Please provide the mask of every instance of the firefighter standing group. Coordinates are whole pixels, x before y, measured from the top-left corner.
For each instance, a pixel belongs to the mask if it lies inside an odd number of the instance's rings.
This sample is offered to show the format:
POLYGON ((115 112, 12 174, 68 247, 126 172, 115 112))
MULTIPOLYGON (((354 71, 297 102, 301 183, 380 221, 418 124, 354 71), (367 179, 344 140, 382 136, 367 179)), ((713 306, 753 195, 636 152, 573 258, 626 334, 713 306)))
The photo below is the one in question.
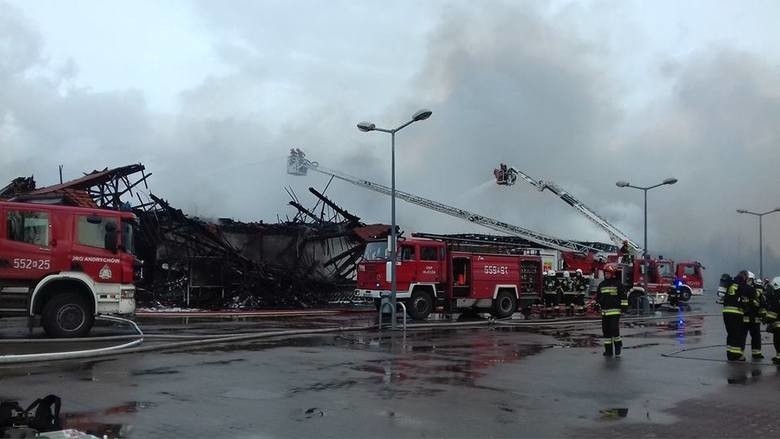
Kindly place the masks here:
POLYGON ((773 334, 773 342, 776 354, 772 360, 773 364, 780 364, 780 322, 777 317, 780 312, 780 277, 776 277, 765 286, 764 281, 756 278, 752 272, 743 269, 733 279, 725 273, 721 278, 721 284, 719 290, 723 292, 723 317, 727 335, 727 343, 726 352, 728 361, 745 361, 745 348, 747 336, 751 337, 751 355, 754 360, 763 358, 761 346, 761 322, 766 323, 766 330, 773 334))
POLYGON ((590 284, 590 278, 584 276, 582 270, 577 269, 572 277, 569 271, 564 271, 558 274, 552 270, 547 271, 544 276, 544 318, 551 318, 565 314, 566 316, 580 315, 584 315, 585 303, 585 297, 588 291, 590 284))

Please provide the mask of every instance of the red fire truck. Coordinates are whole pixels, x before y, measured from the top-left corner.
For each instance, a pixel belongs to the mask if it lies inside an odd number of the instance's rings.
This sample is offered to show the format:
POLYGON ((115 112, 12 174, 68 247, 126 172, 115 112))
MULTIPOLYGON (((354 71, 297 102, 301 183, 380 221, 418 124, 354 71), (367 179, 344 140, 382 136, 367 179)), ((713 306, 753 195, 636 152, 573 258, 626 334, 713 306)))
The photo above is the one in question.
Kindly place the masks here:
POLYGON ((623 283, 630 287, 628 297, 631 306, 635 306, 642 295, 646 295, 651 305, 661 305, 667 303, 686 302, 690 299, 692 294, 703 294, 703 266, 698 261, 684 261, 675 265, 674 261, 663 259, 648 259, 646 264, 647 268, 647 287, 645 291, 645 281, 643 264, 641 259, 636 259, 630 264, 620 264, 623 283))
MULTIPOLYGON (((412 238, 399 240, 396 267, 397 300, 405 303, 409 315, 416 320, 423 320, 440 305, 447 312, 468 309, 488 310, 496 318, 508 317, 519 309, 525 309, 538 302, 542 291, 542 257, 529 255, 512 255, 455 250, 445 242, 438 240, 412 238)), ((356 296, 372 300, 378 305, 382 295, 390 293, 390 268, 386 241, 375 241, 367 244, 363 260, 358 266, 356 296)))
POLYGON ((87 334, 93 325, 95 314, 132 314, 135 309, 135 277, 140 274, 140 262, 133 254, 133 235, 136 219, 131 212, 30 203, 0 202, 0 316, 28 316, 31 320, 40 315, 43 329, 50 337, 79 337, 87 334))

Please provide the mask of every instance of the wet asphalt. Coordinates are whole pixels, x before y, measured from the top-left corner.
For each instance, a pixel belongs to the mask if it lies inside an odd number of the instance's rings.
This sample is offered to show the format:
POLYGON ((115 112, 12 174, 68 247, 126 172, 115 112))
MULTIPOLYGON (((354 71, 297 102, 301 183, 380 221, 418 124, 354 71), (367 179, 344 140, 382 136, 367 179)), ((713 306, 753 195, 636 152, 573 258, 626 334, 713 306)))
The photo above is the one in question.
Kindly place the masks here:
MULTIPOLYGON (((623 358, 603 358, 598 318, 584 324, 561 323, 532 328, 497 325, 455 329, 433 328, 403 332, 370 330, 264 340, 247 343, 38 364, 0 367, 0 399, 26 403, 50 393, 62 396, 64 425, 101 436, 140 438, 200 437, 251 438, 280 437, 564 437, 780 437, 780 420, 776 415, 780 375, 769 359, 774 353, 768 334, 764 334, 766 360, 736 364, 725 363, 725 334, 719 308, 710 297, 697 297, 684 310, 666 309, 632 322, 625 318, 621 329, 625 346, 623 358)), ((333 315, 253 319, 143 318, 138 321, 145 333, 200 334, 367 325, 373 322, 375 314, 352 312, 333 315)), ((91 347, 90 343, 18 345, 1 341, 26 334, 21 322, 6 318, 0 322, 0 355, 91 347)), ((103 324, 95 334, 130 333, 124 328, 103 324)))

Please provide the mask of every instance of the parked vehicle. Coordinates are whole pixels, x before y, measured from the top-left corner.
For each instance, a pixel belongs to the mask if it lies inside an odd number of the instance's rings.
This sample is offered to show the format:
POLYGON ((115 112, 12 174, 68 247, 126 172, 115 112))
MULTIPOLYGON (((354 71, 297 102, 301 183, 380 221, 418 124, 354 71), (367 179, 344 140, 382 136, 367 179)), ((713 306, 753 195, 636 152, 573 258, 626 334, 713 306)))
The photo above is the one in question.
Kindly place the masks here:
MULTIPOLYGON (((396 266, 397 300, 404 303, 410 316, 417 320, 423 320, 440 305, 445 312, 470 309, 488 311, 498 319, 510 316, 519 309, 527 312, 533 304, 538 303, 542 292, 542 257, 533 255, 513 255, 453 250, 445 241, 412 238, 399 240, 396 266)), ((377 241, 367 244, 363 260, 358 267, 356 296, 373 300, 378 306, 382 296, 390 293, 390 268, 386 241, 377 241)))
POLYGON ((140 274, 141 263, 133 254, 133 235, 137 219, 131 212, 32 203, 0 202, 0 316, 28 316, 31 320, 39 315, 44 329, 50 337, 77 337, 89 334, 97 314, 132 314, 135 309, 135 280, 140 274))

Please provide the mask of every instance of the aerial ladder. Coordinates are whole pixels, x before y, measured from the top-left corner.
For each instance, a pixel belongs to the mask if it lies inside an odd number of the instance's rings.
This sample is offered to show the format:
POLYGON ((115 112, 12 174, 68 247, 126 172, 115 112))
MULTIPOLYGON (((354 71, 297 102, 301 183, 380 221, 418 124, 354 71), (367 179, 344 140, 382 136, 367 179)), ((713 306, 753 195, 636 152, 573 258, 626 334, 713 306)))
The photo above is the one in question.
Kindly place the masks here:
POLYGON ((550 181, 537 180, 514 167, 501 163, 498 169, 494 169, 494 175, 498 185, 511 186, 516 183, 518 176, 522 178, 541 192, 547 189, 556 195, 567 204, 576 210, 607 233, 611 240, 619 247, 627 242, 630 254, 639 255, 642 253, 642 247, 633 241, 623 232, 569 193, 550 181))
MULTIPOLYGON (((536 232, 517 226, 461 209, 440 203, 402 191, 396 190, 394 196, 407 202, 474 223, 496 231, 520 237, 539 245, 561 251, 571 251, 583 253, 603 253, 599 249, 575 241, 558 238, 536 232)), ((309 170, 331 176, 354 185, 390 196, 392 192, 391 188, 366 180, 357 178, 344 173, 320 166, 318 162, 307 159, 304 152, 294 147, 288 157, 287 172, 292 175, 305 176, 309 170)))

